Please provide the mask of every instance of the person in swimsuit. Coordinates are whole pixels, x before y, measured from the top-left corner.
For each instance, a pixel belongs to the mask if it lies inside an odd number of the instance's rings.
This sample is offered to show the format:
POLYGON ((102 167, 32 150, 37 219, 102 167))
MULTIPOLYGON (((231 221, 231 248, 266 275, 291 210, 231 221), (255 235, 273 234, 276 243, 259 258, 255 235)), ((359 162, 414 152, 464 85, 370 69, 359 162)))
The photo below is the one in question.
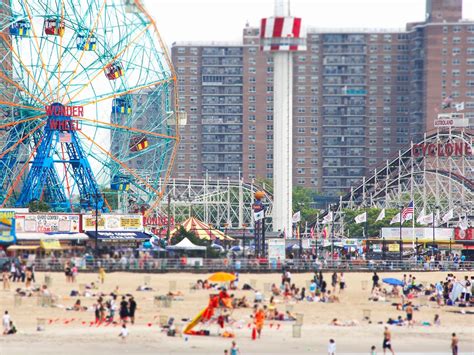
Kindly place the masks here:
POLYGON ((393 355, 395 354, 392 348, 391 343, 391 334, 387 327, 386 326, 384 332, 383 349, 383 353, 386 354, 386 349, 389 349, 393 355))
POLYGON ((458 355, 458 343, 459 341, 456 335, 456 333, 452 333, 452 337, 451 344, 452 354, 454 355, 458 355))
POLYGON ((409 327, 413 327, 413 322, 414 324, 413 317, 413 309, 412 304, 413 303, 409 302, 406 308, 406 312, 408 324, 409 327))

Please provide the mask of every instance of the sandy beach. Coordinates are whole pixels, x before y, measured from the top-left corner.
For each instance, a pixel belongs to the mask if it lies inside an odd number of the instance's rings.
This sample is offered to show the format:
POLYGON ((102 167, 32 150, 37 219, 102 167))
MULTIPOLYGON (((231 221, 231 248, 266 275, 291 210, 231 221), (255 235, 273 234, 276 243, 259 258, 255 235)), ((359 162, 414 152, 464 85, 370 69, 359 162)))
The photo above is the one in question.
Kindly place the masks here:
MULTIPOLYGON (((129 336, 126 341, 119 340, 119 325, 91 325, 95 314, 89 311, 77 312, 64 310, 80 298, 84 306, 91 306, 97 298, 75 297, 69 296, 71 289, 79 290, 79 285, 98 281, 97 274, 79 274, 77 282, 73 284, 67 283, 63 273, 48 274, 52 279, 51 292, 58 297, 58 307, 41 307, 36 297, 22 298, 21 305, 14 305, 14 291, 0 291, 1 311, 8 310, 19 332, 15 335, 0 337, 0 354, 16 355, 65 353, 70 354, 223 354, 225 349, 229 349, 231 340, 217 336, 217 325, 211 325, 211 336, 194 336, 168 337, 159 327, 159 316, 173 316, 179 321, 184 318, 191 319, 207 305, 210 290, 190 290, 190 284, 197 280, 207 278, 207 274, 155 274, 121 273, 107 274, 104 285, 100 285, 99 291, 109 293, 118 287, 121 294, 132 293, 138 304, 136 325, 129 325, 129 336), (173 301, 170 308, 158 307, 154 302, 154 296, 166 294, 170 290, 178 290, 184 293, 183 299, 173 301), (136 291, 137 287, 148 281, 154 291, 136 291), (45 320, 45 331, 36 331, 38 317, 45 320)), ((326 354, 328 339, 335 338, 338 354, 368 354, 372 345, 377 346, 377 354, 382 354, 382 343, 383 325, 389 317, 405 316, 404 312, 398 311, 390 304, 396 300, 384 302, 369 302, 372 273, 345 273, 347 288, 340 296, 341 303, 291 302, 288 307, 280 298, 277 308, 284 312, 289 306, 293 313, 304 313, 304 320, 300 338, 293 338, 293 322, 266 321, 261 339, 251 340, 250 320, 251 309, 236 309, 231 316, 236 320, 234 327, 237 343, 242 354, 326 354), (342 321, 357 320, 358 326, 342 327, 328 325, 334 317, 342 321), (363 319, 370 312, 371 325, 363 319)), ((461 314, 458 307, 447 307, 437 308, 434 302, 428 302, 422 297, 414 300, 414 305, 420 305, 420 310, 415 312, 414 320, 433 322, 434 314, 440 314, 442 326, 427 326, 417 325, 412 328, 396 326, 390 326, 393 348, 397 354, 450 354, 450 339, 452 331, 458 333, 461 354, 474 354, 474 315, 461 314)), ((269 283, 279 283, 281 274, 240 274, 239 287, 244 283, 255 284, 262 293, 269 283)), ((446 272, 414 273, 419 282, 435 282, 446 278, 446 272)), ((292 281, 300 287, 305 287, 312 274, 293 274, 292 281)), ((233 291, 236 296, 246 295, 248 299, 253 300, 253 291, 233 291)), ((379 273, 381 277, 402 277, 402 273, 379 273)), ((38 284, 43 282, 45 274, 37 273, 36 278, 38 284)), ((458 272, 457 278, 472 274, 468 272, 458 272)), ((324 273, 325 280, 330 283, 330 273, 324 273)), ((12 290, 22 284, 12 282, 12 290)), ((269 292, 265 292, 265 297, 269 299, 269 292)))

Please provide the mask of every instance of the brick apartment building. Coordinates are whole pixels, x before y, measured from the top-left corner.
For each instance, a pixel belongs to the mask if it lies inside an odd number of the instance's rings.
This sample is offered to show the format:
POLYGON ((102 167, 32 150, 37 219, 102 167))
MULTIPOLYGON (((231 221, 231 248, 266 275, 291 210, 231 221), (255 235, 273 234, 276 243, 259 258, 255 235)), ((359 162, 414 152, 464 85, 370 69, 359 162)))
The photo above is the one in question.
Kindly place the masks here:
MULTIPOLYGON (((465 102, 464 116, 474 120, 474 21, 462 20, 462 0, 427 0, 427 19, 423 22, 407 24, 404 31, 378 30, 324 30, 309 27, 307 35, 307 50, 295 53, 293 63, 293 177, 295 185, 309 187, 331 196, 347 190, 371 170, 397 154, 400 148, 409 148, 410 142, 420 140, 425 132, 433 130, 433 119, 442 112, 441 101, 450 95, 454 102, 465 102)), ((174 178, 202 178, 207 175, 213 178, 273 178, 273 147, 279 143, 273 141, 273 57, 259 50, 259 29, 247 26, 243 31, 242 43, 173 43, 172 57, 178 76, 180 105, 188 113, 188 123, 181 131, 182 139, 174 169, 174 178)))

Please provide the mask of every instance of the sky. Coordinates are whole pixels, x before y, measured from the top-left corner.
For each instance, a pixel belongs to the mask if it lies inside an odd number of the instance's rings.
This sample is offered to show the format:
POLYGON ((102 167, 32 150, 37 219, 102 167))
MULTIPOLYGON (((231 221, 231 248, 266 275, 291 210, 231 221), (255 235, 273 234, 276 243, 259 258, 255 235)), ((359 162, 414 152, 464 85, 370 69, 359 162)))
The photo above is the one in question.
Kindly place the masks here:
MULTIPOLYGON (((274 0, 144 0, 145 6, 155 19, 161 35, 168 46, 177 41, 241 41, 242 30, 247 22, 252 26, 258 26, 261 18, 272 16, 274 0)), ((303 18, 304 25, 308 27, 333 28, 384 28, 397 29, 404 28, 407 22, 422 21, 425 17, 425 0, 291 0, 291 15, 303 18)), ((463 18, 474 19, 474 0, 463 0, 463 18)))

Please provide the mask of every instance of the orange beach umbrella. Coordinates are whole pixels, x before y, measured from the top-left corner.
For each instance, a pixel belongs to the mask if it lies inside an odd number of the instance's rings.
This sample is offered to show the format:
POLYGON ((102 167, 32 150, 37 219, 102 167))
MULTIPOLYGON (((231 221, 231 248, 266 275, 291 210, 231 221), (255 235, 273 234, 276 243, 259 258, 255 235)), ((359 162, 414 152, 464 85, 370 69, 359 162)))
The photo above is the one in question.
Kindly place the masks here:
POLYGON ((212 274, 208 279, 208 281, 215 282, 230 282, 235 280, 236 278, 237 277, 233 274, 224 272, 219 272, 212 274))

